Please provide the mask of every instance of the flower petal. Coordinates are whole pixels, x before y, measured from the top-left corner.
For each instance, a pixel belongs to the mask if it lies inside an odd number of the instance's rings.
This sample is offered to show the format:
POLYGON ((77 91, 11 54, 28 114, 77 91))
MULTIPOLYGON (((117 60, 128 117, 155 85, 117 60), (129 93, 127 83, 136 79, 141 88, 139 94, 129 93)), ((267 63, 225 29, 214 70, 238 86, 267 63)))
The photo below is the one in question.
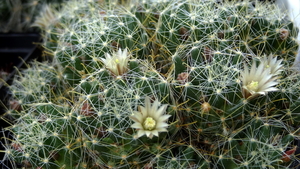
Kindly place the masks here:
POLYGON ((144 130, 138 130, 137 136, 138 138, 144 135, 145 134, 144 130))
POLYGON ((244 89, 245 95, 243 96, 247 97, 257 94, 264 95, 268 92, 270 91, 274 91, 279 90, 274 86, 278 84, 275 80, 278 78, 274 76, 280 72, 281 64, 281 60, 277 61, 269 56, 269 58, 262 58, 260 63, 257 68, 256 63, 254 59, 250 70, 249 69, 247 65, 245 65, 244 70, 241 74, 241 79, 243 84, 242 88, 244 89))
POLYGON ((154 136, 158 136, 158 131, 156 130, 152 130, 151 132, 154 136))
POLYGON ((156 130, 159 132, 167 132, 167 129, 165 128, 157 128, 156 130))
POLYGON ((152 116, 157 113, 157 110, 159 106, 159 104, 158 100, 155 100, 153 103, 149 112, 151 115, 152 116))
POLYGON ((141 114, 143 119, 145 119, 148 115, 148 113, 146 108, 142 106, 139 106, 139 110, 141 114))
POLYGON ((131 127, 134 128, 139 129, 143 129, 143 127, 141 123, 135 122, 137 123, 132 124, 131 127))
POLYGON ((151 131, 147 130, 144 130, 145 133, 148 138, 151 134, 151 131))
POLYGON ((158 122, 162 122, 166 121, 170 116, 171 118, 171 115, 162 115, 164 116, 160 116, 157 120, 158 122))
POLYGON ((152 117, 157 120, 160 119, 160 118, 164 112, 165 112, 168 105, 162 105, 158 110, 157 109, 155 113, 152 113, 152 117))
POLYGON ((160 123, 156 125, 156 129, 159 128, 164 128, 170 126, 166 123, 160 123))

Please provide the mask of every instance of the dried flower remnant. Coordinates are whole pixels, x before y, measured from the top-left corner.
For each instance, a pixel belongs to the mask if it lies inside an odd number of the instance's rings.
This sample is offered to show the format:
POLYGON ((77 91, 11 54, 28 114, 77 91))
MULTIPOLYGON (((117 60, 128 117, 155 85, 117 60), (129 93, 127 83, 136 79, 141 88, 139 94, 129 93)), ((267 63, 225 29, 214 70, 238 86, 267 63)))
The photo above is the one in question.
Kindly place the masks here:
POLYGON ((108 133, 107 128, 103 127, 100 127, 96 129, 94 133, 96 137, 101 138, 102 138, 108 133))
POLYGON ((289 31, 287 29, 281 28, 279 31, 279 36, 281 40, 286 40, 287 39, 289 35, 289 31))
POLYGON ((206 62, 211 62, 213 59, 213 53, 214 51, 208 47, 205 46, 204 49, 204 58, 206 62))
POLYGON ((9 101, 9 103, 10 109, 18 111, 21 111, 22 109, 21 104, 16 100, 13 100, 9 101))
POLYGON ((181 27, 179 30, 179 34, 182 40, 185 41, 189 38, 189 34, 188 29, 184 28, 186 27, 181 27))
POLYGON ((32 167, 32 164, 27 160, 23 160, 22 162, 22 166, 28 168, 32 167))
POLYGON ((81 108, 80 114, 86 116, 91 116, 95 114, 95 110, 94 112, 91 106, 88 102, 84 102, 81 108))
POLYGON ((116 50, 120 48, 121 48, 121 46, 118 42, 114 41, 111 43, 111 46, 114 47, 112 48, 116 50))
POLYGON ((185 72, 178 74, 177 79, 180 83, 180 84, 184 84, 188 82, 189 81, 188 77, 189 79, 189 73, 185 72))
POLYGON ((51 158, 55 160, 59 160, 61 156, 60 155, 57 151, 53 150, 49 152, 51 158))
POLYGON ((219 39, 224 39, 225 35, 224 32, 219 32, 218 31, 217 36, 219 39))
POLYGON ((295 150, 296 152, 297 147, 293 147, 295 148, 285 151, 281 159, 283 162, 290 162, 291 161, 293 157, 291 156, 295 155, 295 150))
POLYGON ((19 152, 23 152, 25 150, 23 150, 21 145, 18 143, 12 143, 11 145, 13 149, 19 152))

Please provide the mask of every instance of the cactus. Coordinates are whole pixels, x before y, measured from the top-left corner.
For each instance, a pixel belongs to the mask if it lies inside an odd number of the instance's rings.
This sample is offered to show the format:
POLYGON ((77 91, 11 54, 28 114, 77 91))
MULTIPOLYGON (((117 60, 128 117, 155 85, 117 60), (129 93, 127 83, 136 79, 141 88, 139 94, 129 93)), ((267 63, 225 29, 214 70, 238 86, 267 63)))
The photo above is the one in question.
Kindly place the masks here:
POLYGON ((21 164, 26 168, 191 168, 280 168, 291 167, 297 160, 292 157, 290 152, 295 150, 292 142, 299 137, 299 75, 292 65, 298 48, 296 40, 298 29, 274 5, 257 2, 226 2, 219 4, 212 1, 197 2, 192 0, 172 1, 87 1, 74 0, 65 4, 61 10, 47 9, 55 13, 43 16, 56 16, 55 22, 45 27, 42 15, 37 22, 44 30, 44 46, 47 53, 52 55, 52 61, 47 63, 34 63, 16 79, 11 88, 14 97, 5 117, 15 123, 5 130, 12 132, 14 139, 9 143, 3 143, 6 148, 6 158, 21 164))

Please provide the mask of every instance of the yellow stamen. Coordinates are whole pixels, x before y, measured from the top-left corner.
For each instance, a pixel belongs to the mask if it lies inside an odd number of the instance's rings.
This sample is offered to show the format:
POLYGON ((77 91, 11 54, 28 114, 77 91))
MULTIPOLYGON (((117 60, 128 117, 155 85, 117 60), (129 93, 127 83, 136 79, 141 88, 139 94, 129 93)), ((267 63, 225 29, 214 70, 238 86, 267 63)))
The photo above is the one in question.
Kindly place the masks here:
POLYGON ((152 117, 147 117, 144 122, 144 126, 146 130, 153 130, 155 128, 156 122, 152 117))
POLYGON ((247 85, 247 88, 252 91, 257 91, 258 87, 258 81, 253 81, 247 85))

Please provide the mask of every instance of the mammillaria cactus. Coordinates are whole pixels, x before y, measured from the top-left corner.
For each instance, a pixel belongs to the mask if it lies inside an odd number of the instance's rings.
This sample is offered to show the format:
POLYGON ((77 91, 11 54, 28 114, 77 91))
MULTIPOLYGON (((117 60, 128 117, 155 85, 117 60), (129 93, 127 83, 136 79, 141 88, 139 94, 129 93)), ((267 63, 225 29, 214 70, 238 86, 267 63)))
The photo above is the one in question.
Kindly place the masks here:
POLYGON ((44 46, 47 52, 53 55, 53 61, 49 63, 36 63, 16 79, 11 88, 14 95, 15 103, 20 103, 20 108, 11 107, 7 112, 7 117, 13 119, 14 125, 6 129, 13 133, 14 139, 6 145, 6 158, 22 164, 26 168, 174 168, 280 168, 291 167, 296 160, 289 156, 294 149, 292 141, 299 138, 300 107, 299 90, 299 73, 292 67, 298 47, 296 39, 298 31, 274 5, 248 1, 231 3, 227 2, 219 4, 213 1, 204 1, 200 3, 192 0, 171 1, 130 1, 119 5, 117 1, 87 1, 74 0, 69 2, 59 11, 55 11, 56 23, 48 26, 44 32, 44 46))

